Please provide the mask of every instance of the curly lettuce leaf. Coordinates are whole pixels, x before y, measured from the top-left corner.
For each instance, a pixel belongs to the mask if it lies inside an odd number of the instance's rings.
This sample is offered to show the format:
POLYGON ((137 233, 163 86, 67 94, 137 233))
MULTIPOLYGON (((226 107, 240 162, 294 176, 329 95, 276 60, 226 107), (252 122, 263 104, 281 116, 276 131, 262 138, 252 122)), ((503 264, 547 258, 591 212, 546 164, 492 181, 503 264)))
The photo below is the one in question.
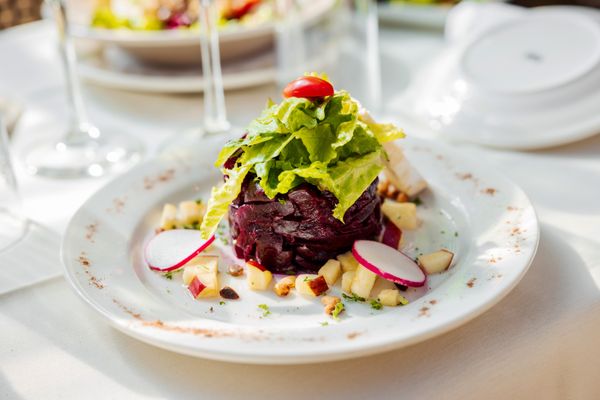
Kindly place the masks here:
POLYGON ((202 239, 206 240, 215 232, 219 223, 223 217, 227 213, 228 207, 231 203, 238 195, 241 189, 241 185, 253 165, 243 165, 238 168, 227 171, 228 178, 223 185, 213 187, 210 198, 207 205, 207 211, 203 219, 200 230, 202 239))
POLYGON ((330 191, 339 200, 332 214, 341 221, 348 210, 376 178, 383 168, 385 153, 382 144, 404 137, 404 133, 393 125, 376 123, 347 92, 339 91, 324 100, 313 101, 303 98, 288 98, 277 104, 269 102, 263 113, 248 126, 246 137, 226 143, 214 165, 221 166, 234 154, 239 155, 234 170, 222 170, 229 177, 223 187, 214 190, 208 205, 207 216, 202 225, 202 234, 207 235, 215 229, 230 203, 237 197, 244 179, 248 174, 255 175, 258 182, 269 198, 286 193, 304 182, 312 184, 324 191, 330 191))

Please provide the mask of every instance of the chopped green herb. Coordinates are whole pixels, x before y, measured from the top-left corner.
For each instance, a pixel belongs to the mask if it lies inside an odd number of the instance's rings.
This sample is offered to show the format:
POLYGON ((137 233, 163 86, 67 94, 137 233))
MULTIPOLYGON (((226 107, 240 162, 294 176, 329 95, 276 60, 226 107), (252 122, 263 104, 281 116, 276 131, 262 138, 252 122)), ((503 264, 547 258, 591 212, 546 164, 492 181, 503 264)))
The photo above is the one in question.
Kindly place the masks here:
POLYGON ((263 310, 262 318, 263 317, 265 317, 271 314, 271 310, 270 312, 269 307, 267 304, 259 304, 258 307, 259 309, 263 310))
POLYGON ((344 303, 340 302, 338 303, 337 303, 332 313, 332 315, 333 319, 338 320, 339 318, 339 314, 344 311, 345 308, 344 303))
POLYGON ((330 324, 326 321, 322 321, 324 322, 320 322, 321 327, 322 326, 326 326, 330 324))
POLYGON ((371 300, 370 304, 373 309, 377 310, 381 310, 383 307, 383 306, 379 300, 375 299, 373 300, 371 300))
POLYGON ((353 293, 352 294, 351 296, 344 293, 342 293, 343 298, 350 301, 357 302, 365 302, 366 300, 366 299, 357 295, 353 293))
POLYGON ((305 282, 309 282, 310 281, 314 279, 308 276, 306 276, 303 281, 305 282))
POLYGON ((286 203, 286 200, 284 199, 278 199, 278 202, 283 205, 287 204, 286 203))
POLYGON ((409 302, 404 296, 400 296, 398 297, 399 299, 400 305, 404 305, 402 306, 409 304, 409 302))
POLYGON ((204 201, 200 198, 195 200, 196 204, 201 205, 203 202, 204 201))
POLYGON ((166 279, 172 280, 173 278, 173 272, 171 271, 168 272, 163 275, 166 279))
POLYGON ((227 304, 223 301, 220 301, 219 304, 220 305, 224 305, 227 304))
POLYGON ((420 197, 416 197, 413 201, 414 204, 418 206, 423 204, 422 199, 421 201, 420 197))
POLYGON ((458 232, 454 232, 454 236, 457 237, 459 236, 458 232))

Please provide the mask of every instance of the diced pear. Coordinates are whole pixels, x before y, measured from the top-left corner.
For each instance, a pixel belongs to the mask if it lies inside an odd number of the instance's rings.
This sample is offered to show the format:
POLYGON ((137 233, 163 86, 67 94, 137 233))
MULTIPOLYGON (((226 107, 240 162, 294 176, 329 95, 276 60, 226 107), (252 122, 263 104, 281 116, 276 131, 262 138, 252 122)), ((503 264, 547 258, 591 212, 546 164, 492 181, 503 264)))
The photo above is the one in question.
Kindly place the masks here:
POLYGON ((395 289, 383 289, 379 294, 377 298, 382 305, 392 307, 398 306, 400 304, 404 304, 402 305, 408 304, 408 300, 407 300, 400 294, 399 290, 395 289))
POLYGON ((353 280, 351 285, 350 292, 366 299, 369 298, 370 292, 374 285, 377 275, 361 265, 359 265, 355 272, 353 280))
POLYGON ((341 254, 337 256, 337 259, 341 264, 343 272, 353 271, 357 268, 359 264, 357 260, 353 256, 351 251, 348 251, 348 252, 341 254))
POLYGON ((177 226, 177 209, 175 205, 168 203, 163 206, 160 225, 160 229, 164 230, 168 230, 173 229, 177 226))
POLYGON ((347 271, 343 273, 341 287, 342 285, 342 291, 347 293, 351 293, 351 288, 352 282, 354 278, 355 271, 347 271))
POLYGON ((318 274, 324 277, 328 285, 331 286, 335 284, 340 277, 342 272, 341 263, 337 260, 330 259, 319 269, 318 274))
POLYGON ((248 286, 252 290, 260 291, 267 290, 272 279, 272 273, 267 270, 262 270, 254 265, 246 262, 246 274, 248 286))
POLYGON ((416 204, 408 202, 402 203, 394 202, 396 201, 385 200, 381 208, 384 215, 401 230, 413 230, 418 228, 418 222, 416 204))
POLYGON ((304 295, 315 297, 323 293, 328 290, 328 286, 324 278, 316 274, 301 274, 297 276, 295 283, 295 287, 298 292, 304 295))
POLYGON ((452 262, 454 255, 453 253, 445 249, 443 249, 438 251, 421 256, 418 257, 417 261, 419 265, 428 275, 433 274, 440 273, 447 270, 450 266, 452 262))
POLYGON ((185 225, 197 223, 201 220, 202 216, 199 205, 194 201, 185 201, 180 203, 179 202, 178 215, 178 219, 179 223, 185 225))
POLYGON ((388 156, 386 162, 385 175, 396 188, 402 192, 406 193, 409 197, 413 197, 422 191, 427 187, 427 183, 415 168, 411 165, 400 147, 396 144, 392 142, 386 142, 384 147, 388 156))

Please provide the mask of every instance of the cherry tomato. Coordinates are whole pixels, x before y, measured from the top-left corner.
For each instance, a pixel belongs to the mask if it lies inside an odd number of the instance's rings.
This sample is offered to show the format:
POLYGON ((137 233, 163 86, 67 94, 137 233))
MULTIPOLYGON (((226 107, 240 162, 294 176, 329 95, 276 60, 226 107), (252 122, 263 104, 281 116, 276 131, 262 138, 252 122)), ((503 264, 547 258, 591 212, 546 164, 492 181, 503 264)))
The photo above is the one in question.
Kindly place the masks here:
POLYGON ((298 78, 288 84, 283 91, 283 96, 287 98, 293 97, 310 98, 319 98, 334 95, 334 88, 328 81, 314 76, 304 76, 299 78, 298 78))

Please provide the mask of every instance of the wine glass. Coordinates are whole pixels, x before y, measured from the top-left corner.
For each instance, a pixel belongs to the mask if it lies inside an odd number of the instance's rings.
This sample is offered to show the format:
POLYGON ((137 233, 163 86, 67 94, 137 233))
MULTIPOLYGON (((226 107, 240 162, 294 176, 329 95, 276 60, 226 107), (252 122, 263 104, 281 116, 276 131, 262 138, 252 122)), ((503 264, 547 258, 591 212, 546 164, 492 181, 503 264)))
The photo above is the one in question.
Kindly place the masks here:
POLYGON ((66 87, 69 116, 68 125, 65 133, 57 140, 38 141, 29 146, 24 156, 26 165, 29 171, 38 175, 56 178, 98 177, 103 176, 111 172, 122 170, 141 159, 143 147, 140 141, 121 132, 117 134, 113 131, 108 132, 102 131, 89 121, 82 97, 80 83, 77 77, 76 55, 72 39, 69 34, 69 24, 65 0, 46 0, 52 11, 58 32, 60 53, 66 78, 66 87))
POLYGON ((233 129, 227 118, 220 57, 218 23, 219 18, 218 13, 217 0, 198 0, 199 4, 199 17, 201 57, 204 86, 204 118, 201 128, 179 133, 169 138, 163 146, 163 153, 178 156, 188 156, 199 151, 204 143, 215 140, 221 142, 232 137, 237 132, 241 137, 241 132, 233 129))
POLYGON ((9 150, 9 145, 6 130, 5 120, 0 112, 0 252, 1 252, 19 240, 25 232, 27 224, 26 220, 22 214, 21 205, 21 200, 18 193, 16 180, 12 166, 9 150))

